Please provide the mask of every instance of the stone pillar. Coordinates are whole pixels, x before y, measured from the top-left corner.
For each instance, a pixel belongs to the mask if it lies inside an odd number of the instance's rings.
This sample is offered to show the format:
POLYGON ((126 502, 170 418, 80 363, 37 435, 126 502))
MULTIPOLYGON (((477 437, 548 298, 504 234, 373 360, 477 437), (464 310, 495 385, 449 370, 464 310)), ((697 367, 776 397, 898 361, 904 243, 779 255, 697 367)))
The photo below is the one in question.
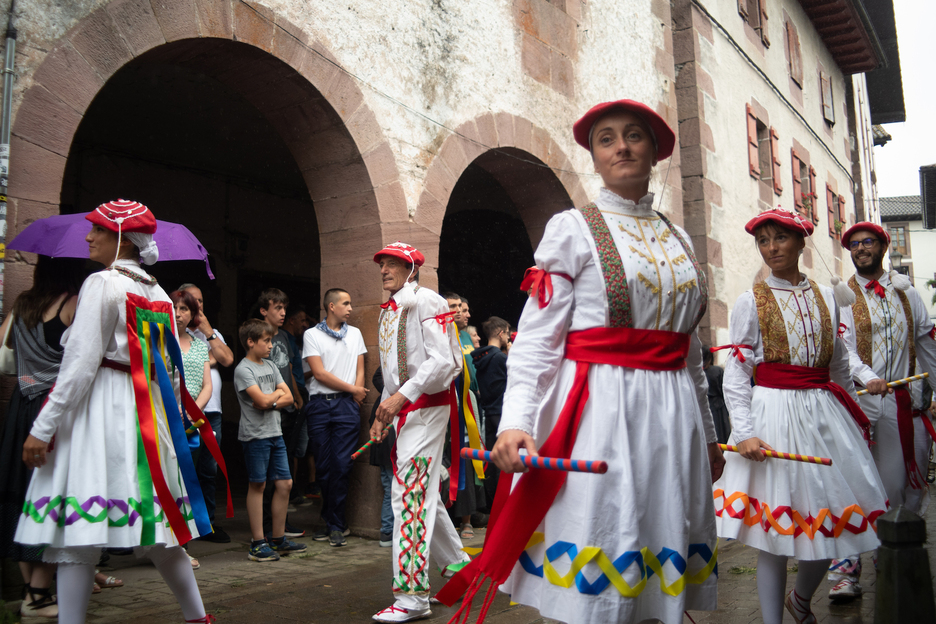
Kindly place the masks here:
POLYGON ((930 570, 927 550, 923 545, 926 539, 926 526, 923 518, 899 505, 877 519, 877 532, 882 543, 878 550, 878 561, 874 624, 896 624, 901 623, 936 624, 936 609, 934 605, 933 582, 930 570))

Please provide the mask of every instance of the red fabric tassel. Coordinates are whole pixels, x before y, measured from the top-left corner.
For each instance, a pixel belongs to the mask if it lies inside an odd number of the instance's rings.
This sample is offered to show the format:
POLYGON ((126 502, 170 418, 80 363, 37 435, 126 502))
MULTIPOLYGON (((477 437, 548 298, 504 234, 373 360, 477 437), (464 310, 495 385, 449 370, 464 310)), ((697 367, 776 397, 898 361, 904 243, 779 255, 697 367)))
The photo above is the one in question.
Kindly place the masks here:
POLYGON ((738 358, 739 362, 742 363, 746 362, 746 358, 741 351, 742 348, 750 350, 753 352, 753 347, 745 344, 729 344, 717 347, 712 347, 708 350, 713 353, 725 349, 731 349, 729 357, 733 355, 738 358))
POLYGON ((845 323, 840 323, 838 328, 837 335, 839 338, 843 338, 844 334, 847 329, 847 325, 843 324, 845 323))
POLYGON ((544 308, 552 298, 553 290, 551 275, 556 275, 567 279, 570 283, 573 281, 571 277, 564 273, 550 273, 538 268, 534 266, 527 269, 520 287, 520 289, 528 293, 530 297, 537 296, 540 308, 544 308))
POLYGON ((757 385, 771 388, 796 390, 801 389, 825 389, 832 393, 849 413, 862 432, 863 437, 870 447, 871 443, 870 422, 859 406, 843 388, 830 380, 828 368, 818 368, 772 363, 764 363, 756 367, 755 376, 757 385))
POLYGON ((882 299, 886 298, 886 291, 882 285, 876 280, 871 280, 866 284, 865 289, 871 290, 882 299))
POLYGON ((898 431, 908 483, 912 489, 923 489, 925 478, 916 462, 914 451, 914 432, 912 402, 909 391, 905 385, 893 388, 897 406, 897 417, 898 431))

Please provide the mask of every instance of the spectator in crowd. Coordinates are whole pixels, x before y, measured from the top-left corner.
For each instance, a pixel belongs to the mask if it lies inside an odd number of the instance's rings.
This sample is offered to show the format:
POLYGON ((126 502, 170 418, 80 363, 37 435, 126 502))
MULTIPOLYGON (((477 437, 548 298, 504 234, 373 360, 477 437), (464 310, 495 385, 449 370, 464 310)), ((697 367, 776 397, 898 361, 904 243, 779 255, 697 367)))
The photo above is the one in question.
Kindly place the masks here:
POLYGON ((21 450, 31 427, 56 380, 63 354, 60 338, 74 318, 79 291, 84 275, 82 260, 58 259, 39 255, 34 269, 32 287, 17 297, 0 330, 0 337, 9 334, 8 346, 12 347, 16 355, 17 381, 13 387, 0 442, 0 555, 18 562, 25 586, 20 612, 21 617, 58 618, 58 607, 51 586, 56 565, 42 562, 42 548, 17 544, 13 540, 33 470, 22 461, 21 450))
MULTIPOLYGON (((214 433, 217 442, 220 448, 222 437, 221 377, 217 367, 230 367, 234 362, 233 354, 220 332, 213 328, 206 316, 203 294, 199 287, 190 283, 180 285, 178 290, 187 292, 194 297, 198 305, 198 326, 189 330, 192 335, 205 343, 212 357, 210 373, 211 385, 211 397, 203 408, 203 412, 214 433)), ((197 539, 215 543, 229 543, 231 539, 221 526, 215 523, 217 462, 206 447, 203 438, 198 453, 196 469, 204 497, 209 519, 212 524, 213 532, 197 539)))
MULTIPOLYGON (((370 465, 379 467, 381 480, 384 492, 381 509, 381 520, 379 546, 383 548, 392 546, 393 527, 393 513, 391 499, 391 491, 393 476, 392 449, 396 439, 394 427, 390 427, 388 436, 382 441, 371 446, 369 458, 370 465)), ((372 382, 376 391, 382 395, 384 386, 382 370, 379 366, 372 377, 372 382)), ((379 401, 374 404, 370 418, 368 423, 373 426, 376 416, 377 409, 379 405, 379 401)))
MULTIPOLYGON (((293 354, 291 361, 291 371, 304 405, 308 402, 308 395, 303 370, 304 366, 301 343, 304 331, 308 328, 307 317, 304 306, 294 303, 287 306, 282 332, 287 339, 293 354)), ((313 466, 310 477, 314 478, 314 462, 312 454, 308 452, 309 442, 308 432, 302 410, 298 410, 299 416, 294 429, 293 440, 287 440, 287 449, 289 453, 293 478, 293 491, 290 497, 290 504, 300 506, 312 503, 305 498, 306 483, 299 483, 299 460, 309 456, 309 463, 313 466)))
POLYGON ((447 578, 469 562, 468 555, 461 550, 461 543, 442 506, 439 491, 442 449, 450 411, 450 388, 463 363, 457 356, 457 338, 436 321, 445 318, 448 308, 445 300, 429 289, 418 287, 418 271, 425 259, 422 253, 405 243, 396 242, 376 252, 374 259, 379 265, 383 288, 391 297, 383 307, 378 324, 379 351, 385 386, 371 433, 371 439, 384 440, 389 425, 397 424, 395 471, 397 477, 391 484, 394 531, 392 541, 394 574, 392 584, 395 602, 372 617, 378 622, 403 622, 430 616, 428 562, 431 557, 447 578))
MULTIPOLYGON (((271 340, 271 350, 268 357, 277 368, 283 380, 291 390, 293 401, 289 404, 285 404, 281 412, 282 420, 281 429, 288 457, 292 455, 291 450, 296 439, 302 404, 302 398, 296 385, 292 370, 293 353, 285 331, 281 331, 289 301, 288 296, 282 291, 276 288, 268 288, 260 294, 257 305, 261 318, 270 324, 273 329, 271 340)), ((287 517, 286 524, 286 537, 301 537, 305 534, 304 530, 290 525, 287 517)), ((265 495, 265 507, 268 507, 272 493, 265 495)), ((263 515, 266 523, 272 517, 272 513, 263 515)))
POLYGON ((247 353, 235 369, 234 381, 241 412, 238 439, 242 442, 249 481, 247 507, 252 539, 248 556, 251 561, 276 561, 283 554, 299 553, 306 551, 306 546, 288 540, 285 534, 286 512, 291 481, 285 444, 282 437, 280 408, 291 405, 293 401, 293 394, 283 379, 278 368, 269 359, 274 329, 269 323, 256 319, 250 319, 240 326, 239 338, 247 353), (268 480, 273 481, 275 490, 271 503, 271 538, 269 542, 264 538, 263 493, 268 480))
MULTIPOLYGON (((502 349, 508 343, 510 326, 503 318, 492 316, 482 324, 482 329, 487 337, 487 346, 475 350, 472 354, 473 364, 476 370, 481 406, 485 421, 485 448, 492 449, 496 441, 502 410, 503 397, 506 389, 507 377, 507 356, 502 349)), ((485 497, 488 510, 493 504, 500 471, 493 462, 488 462, 484 482, 485 497)))
POLYGON ((472 325, 468 325, 466 329, 471 338, 472 344, 475 349, 481 348, 481 341, 480 336, 476 327, 472 325))
MULTIPOLYGON (((470 355, 475 348, 467 331, 467 323, 468 307, 464 299, 455 293, 448 292, 444 296, 453 315, 452 319, 458 329, 458 335, 463 361, 463 369, 456 382, 461 422, 467 423, 468 411, 483 436, 483 415, 478 408, 476 372, 470 355), (467 396, 465 392, 466 384, 468 389, 467 396)), ((448 510, 450 516, 460 525, 459 534, 462 539, 472 539, 474 535, 474 528, 471 515, 486 506, 483 485, 476 481, 472 463, 466 461, 459 457, 451 457, 450 444, 445 447, 447 463, 460 462, 460 475, 464 475, 464 487, 459 489, 455 502, 448 510)), ((462 447, 470 446, 467 426, 464 431, 456 432, 450 431, 448 435, 462 435, 462 447)))
POLYGON ((703 346, 703 367, 708 383, 707 397, 715 425, 717 440, 720 444, 726 444, 731 432, 731 424, 723 393, 723 382, 724 370, 719 366, 714 364, 713 355, 708 346, 703 346))
POLYGON ((307 385, 310 398, 306 415, 310 441, 317 461, 317 478, 322 494, 321 516, 327 526, 312 537, 317 541, 328 540, 332 547, 345 546, 345 535, 349 533, 345 512, 352 456, 360 433, 360 406, 368 395, 364 382, 364 356, 366 349, 360 330, 347 324, 352 312, 351 298, 348 292, 337 287, 326 291, 323 302, 326 318, 304 334, 303 354, 312 372, 312 376, 307 385))

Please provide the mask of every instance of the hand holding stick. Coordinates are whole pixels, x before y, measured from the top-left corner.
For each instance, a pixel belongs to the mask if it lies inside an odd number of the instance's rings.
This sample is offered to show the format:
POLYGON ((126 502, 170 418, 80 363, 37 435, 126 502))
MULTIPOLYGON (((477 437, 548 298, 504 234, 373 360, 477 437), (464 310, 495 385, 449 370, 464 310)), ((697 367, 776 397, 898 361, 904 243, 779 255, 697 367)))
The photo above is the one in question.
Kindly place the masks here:
MULTIPOLYGON (((761 452, 766 456, 775 458, 808 463, 823 464, 821 465, 832 466, 832 460, 827 458, 779 452, 771 450, 761 449, 761 452)), ((722 450, 734 452, 739 452, 737 446, 722 444, 718 444, 722 450)))
POLYGON ((352 454, 352 460, 356 459, 367 449, 373 444, 374 444, 376 440, 370 438, 362 447, 352 454))
MULTIPOLYGON (((893 381, 887 383, 887 387, 891 388, 907 384, 917 380, 920 380, 928 377, 929 373, 924 372, 924 373, 906 378, 893 381)), ((868 394, 868 390, 866 389, 857 392, 857 396, 862 396, 868 394)))
MULTIPOLYGON (((572 472, 588 472, 598 474, 605 474, 608 469, 607 461, 599 461, 568 459, 521 455, 521 461, 529 468, 557 470, 572 472)), ((491 452, 467 448, 463 448, 460 455, 467 459, 475 460, 490 461, 491 452)))

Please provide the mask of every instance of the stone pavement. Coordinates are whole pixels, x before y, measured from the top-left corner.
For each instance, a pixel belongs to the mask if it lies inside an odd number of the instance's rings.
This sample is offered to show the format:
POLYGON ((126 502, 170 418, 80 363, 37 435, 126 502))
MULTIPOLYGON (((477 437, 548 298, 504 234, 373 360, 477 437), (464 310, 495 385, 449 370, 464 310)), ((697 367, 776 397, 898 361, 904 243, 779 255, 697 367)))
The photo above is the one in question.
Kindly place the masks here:
MULTIPOLYGON (((285 557, 278 562, 262 563, 248 561, 246 554, 249 532, 242 499, 235 504, 236 516, 223 524, 234 540, 230 544, 192 543, 190 553, 202 562, 196 576, 208 611, 217 616, 219 624, 299 622, 329 624, 370 622, 372 614, 390 604, 391 548, 379 548, 376 541, 351 536, 346 547, 337 548, 306 538, 299 538, 309 546, 306 554, 285 557)), ((139 624, 164 624, 183 620, 173 597, 152 566, 131 556, 113 556, 103 570, 122 579, 126 586, 92 596, 88 622, 96 624, 126 623, 139 624)), ((719 560, 719 611, 690 613, 696 624, 761 624, 755 577, 756 551, 735 542, 721 542, 719 560)), ((875 575, 869 554, 865 556, 862 584, 866 593, 860 601, 845 605, 830 605, 826 595, 831 584, 826 580, 813 600, 813 610, 821 624, 869 624, 873 622, 875 575)), ((547 622, 534 609, 510 604, 506 596, 498 596, 487 620, 491 624, 529 624, 547 622)), ((309 534, 318 519, 318 504, 305 506, 290 514, 292 524, 306 528, 309 534)), ((931 569, 936 570, 936 504, 927 514, 931 569)), ((435 605, 429 622, 445 623, 455 609, 435 605)), ((465 545, 479 547, 483 545, 484 530, 476 530, 476 538, 465 545)), ((434 588, 442 587, 441 577, 434 570, 431 580, 434 588)), ((791 560, 790 589, 795 581, 795 561, 791 560)), ((788 614, 783 622, 793 622, 788 614)))

